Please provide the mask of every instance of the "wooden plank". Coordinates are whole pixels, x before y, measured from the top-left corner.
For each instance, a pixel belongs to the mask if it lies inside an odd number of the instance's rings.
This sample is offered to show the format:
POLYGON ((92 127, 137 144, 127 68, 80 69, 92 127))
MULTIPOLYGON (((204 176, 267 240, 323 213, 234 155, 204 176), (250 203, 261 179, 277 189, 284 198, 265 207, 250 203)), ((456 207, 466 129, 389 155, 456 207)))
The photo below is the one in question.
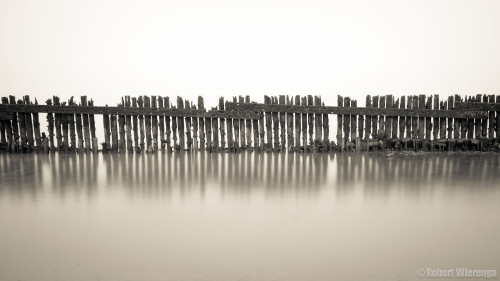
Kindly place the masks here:
POLYGON ((455 109, 459 110, 478 111, 500 111, 500 104, 494 103, 493 104, 489 103, 475 101, 467 102, 465 101, 455 102, 455 109))
MULTIPOLYGON (((90 132, 89 121, 89 114, 83 114, 82 117, 84 134, 84 138, 85 152, 88 153, 90 152, 91 148, 90 132)), ((85 107, 88 105, 87 102, 87 96, 81 96, 81 106, 85 107)))
MULTIPOLYGON (((152 140, 153 142, 152 135, 152 120, 151 115, 147 114, 145 116, 145 134, 146 144, 145 151, 151 151, 153 147, 152 146, 152 140)), ((149 109, 151 109, 151 98, 145 94, 144 99, 144 108, 149 109)), ((181 126, 181 122, 183 127, 183 122, 178 121, 179 128, 181 126)))
MULTIPOLYGON (((405 138, 406 120, 406 117, 404 116, 399 116, 399 139, 401 139, 401 140, 405 138)), ((401 95, 399 107, 401 109, 405 109, 406 107, 406 98, 404 95, 402 97, 401 95)))
MULTIPOLYGON (((226 147, 226 129, 225 118, 221 117, 220 119, 219 117, 220 131, 220 143, 221 143, 220 147, 223 149, 227 148, 226 147)), ((223 111, 224 111, 225 107, 225 102, 224 97, 220 96, 219 101, 218 110, 223 111)))
MULTIPOLYGON (((243 118, 241 118, 239 119, 240 137, 240 143, 242 148, 246 148, 246 137, 245 122, 243 118)), ((244 104, 244 97, 240 95, 238 98, 239 99, 239 103, 244 104)))
MULTIPOLYGON (((34 142, 33 130, 32 117, 31 113, 25 113, 25 121, 26 133, 28 145, 28 151, 33 151, 35 147, 34 142)), ((24 98, 24 104, 30 105, 31 104, 29 95, 25 95, 24 98)))
POLYGON ((104 137, 105 141, 103 145, 102 151, 105 152, 111 151, 111 130, 110 119, 109 115, 105 114, 103 115, 103 119, 104 137))
POLYGON ((365 116, 363 115, 359 115, 358 118, 358 136, 360 140, 364 139, 364 124, 365 116))
MULTIPOLYGON (((440 118, 440 138, 442 139, 446 139, 447 136, 446 135, 447 119, 445 118, 440 118)), ((440 101, 440 109, 444 111, 447 107, 447 101, 440 101)))
MULTIPOLYGON (((158 150, 158 144, 159 140, 158 135, 158 120, 157 116, 153 115, 151 116, 152 122, 152 152, 157 152, 158 150)), ((158 108, 157 101, 157 96, 153 95, 152 97, 151 95, 151 108, 155 110, 159 109, 158 108)))
MULTIPOLYGON (((379 132, 384 132, 384 137, 382 138, 385 138, 385 129, 386 131, 385 124, 386 124, 385 119, 385 115, 381 114, 383 115, 379 115, 378 120, 379 118, 379 132)), ((379 108, 385 109, 386 107, 385 96, 380 96, 379 103, 379 108)), ((380 136, 377 137, 380 139, 380 136)), ((378 131, 377 134, 378 136, 378 131)))
MULTIPOLYGON (((296 150, 300 148, 301 132, 301 114, 299 113, 293 113, 291 114, 295 114, 295 147, 294 147, 296 150)), ((300 101, 301 101, 300 95, 296 95, 295 98, 295 105, 300 105, 300 101)))
MULTIPOLYGON (((192 117, 192 122, 193 140, 193 148, 196 152, 197 151, 199 150, 198 133, 199 128, 198 127, 198 118, 196 117, 192 117)), ((191 104, 193 105, 190 107, 196 109, 196 104, 195 106, 192 102, 191 104)))
MULTIPOLYGON (((366 115, 365 122, 365 138, 367 142, 370 138, 371 132, 371 120, 372 116, 370 115, 366 115)), ((366 102, 365 106, 368 108, 372 107, 372 100, 371 95, 367 95, 366 98, 366 102)))
MULTIPOLYGON (((309 148, 311 149, 314 145, 314 114, 310 113, 309 115, 308 113, 308 124, 309 142, 309 148)), ((313 106, 314 104, 313 97, 312 95, 308 95, 307 98, 307 103, 309 106, 313 106)))
MULTIPOLYGON (((272 148, 272 125, 271 118, 272 120, 271 112, 267 112, 266 110, 265 115, 266 130, 267 142, 267 147, 272 148)), ((271 103, 271 99, 269 96, 265 95, 264 98, 264 104, 266 105, 270 105, 271 103)))
MULTIPOLYGON (((240 123, 239 119, 233 119, 234 137, 234 149, 235 151, 239 150, 240 144, 240 130, 239 132, 240 123)), ((236 97, 235 98, 234 96, 233 101, 236 101, 236 97)), ((268 137, 270 136, 269 134, 268 137)))
MULTIPOLYGON (((406 125, 405 123, 406 131, 406 137, 407 139, 411 139, 412 137, 412 118, 411 116, 407 116, 406 119, 406 125)), ((413 98, 410 94, 406 99, 406 109, 412 109, 413 105, 413 98)))
MULTIPOLYGON (((467 136, 469 139, 473 139, 474 137, 474 118, 468 118, 467 121, 468 125, 467 136)), ((468 97, 468 102, 475 102, 475 97, 468 97)))
MULTIPOLYGON (((477 139, 481 138, 482 128, 482 119, 477 118, 474 120, 475 130, 475 138, 477 139)), ((476 103, 477 102, 481 102, 482 100, 482 96, 481 94, 477 94, 475 98, 476 103)))
MULTIPOLYGON (((125 122, 125 116, 123 115, 118 115, 118 125, 119 133, 118 148, 118 152, 120 152, 121 153, 126 151, 126 142, 125 122)), ((124 106, 124 101, 122 97, 122 101, 121 106, 124 106)))
MULTIPOLYGON (((172 147, 171 138, 172 134, 171 123, 171 117, 169 116, 165 116, 165 120, 166 138, 166 149, 168 152, 172 152, 172 147)), ((164 108, 169 109, 171 106, 169 97, 165 97, 163 98, 164 102, 164 108)), ((203 101, 202 99, 202 103, 203 105, 203 101)), ((175 119, 174 117, 172 120, 175 119)), ((204 138, 204 133, 203 136, 204 138)))
MULTIPOLYGON (((13 139, 14 140, 13 147, 12 146, 10 151, 15 152, 19 151, 20 146, 19 140, 20 136, 19 133, 19 129, 18 114, 14 112, 12 121, 13 139)), ((16 104, 16 100, 14 96, 10 95, 9 97, 9 101, 10 105, 14 105, 16 104)), ((49 127, 49 132, 50 130, 50 124, 52 124, 52 128, 53 126, 53 121, 51 122, 48 119, 49 127)), ((52 101, 48 99, 47 103, 48 102, 52 103, 52 101)), ((52 139, 52 147, 53 145, 53 137, 52 139)), ((49 114, 48 113, 47 118, 49 118, 49 114)))
MULTIPOLYGON (((201 150, 205 150, 205 118, 201 118, 199 119, 200 137, 200 148, 201 150)), ((205 104, 202 96, 198 96, 198 109, 205 109, 205 104)))
MULTIPOLYGON (((68 114, 69 131, 70 137, 70 151, 75 152, 77 148, 76 132, 75 125, 75 115, 73 114, 68 114)), ((75 105, 74 98, 73 96, 69 99, 68 104, 69 106, 73 106, 75 105)))
MULTIPOLYGON (((61 120, 61 114, 54 114, 55 122, 54 121, 55 127, 55 132, 57 144, 57 150, 61 150, 62 144, 62 139, 61 120)), ((60 102, 59 97, 55 96, 53 96, 53 101, 54 105, 59 106, 60 104, 60 102)))
MULTIPOLYGON (((279 145, 280 151, 285 151, 287 142, 286 139, 286 124, 285 117, 286 113, 285 112, 281 112, 279 113, 280 131, 280 147, 279 145)), ((283 105, 286 104, 286 96, 284 95, 280 95, 279 98, 279 104, 283 105)))

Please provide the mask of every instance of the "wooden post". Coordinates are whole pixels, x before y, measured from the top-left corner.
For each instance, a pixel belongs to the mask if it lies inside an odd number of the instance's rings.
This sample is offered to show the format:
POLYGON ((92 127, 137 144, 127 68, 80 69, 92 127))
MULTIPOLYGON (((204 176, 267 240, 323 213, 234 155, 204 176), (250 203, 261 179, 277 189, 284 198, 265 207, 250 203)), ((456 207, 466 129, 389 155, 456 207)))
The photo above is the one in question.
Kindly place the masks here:
MULTIPOLYGON (((364 139, 364 122, 365 116, 363 115, 358 115, 358 136, 360 140, 364 139)), ((357 103, 356 104, 357 106, 357 103)))
MULTIPOLYGON (((408 139, 411 139, 413 134, 412 131, 412 117, 406 117, 406 125, 405 123, 406 131, 406 135, 408 139)), ((413 99, 411 95, 407 97, 407 103, 406 108, 408 109, 412 109, 413 105, 413 99)))
MULTIPOLYGON (((225 118, 220 118, 219 123, 220 121, 220 136, 221 148, 224 149, 226 148, 226 131, 225 118)), ((222 112, 225 108, 225 104, 224 97, 220 96, 219 101, 218 110, 222 110, 222 112)))
MULTIPOLYGON (((481 137, 482 125, 482 119, 478 118, 477 117, 474 121, 475 127, 475 138, 478 139, 481 137)), ((477 102, 481 102, 482 100, 482 96, 481 94, 477 94, 475 100, 473 101, 477 102)))
MULTIPOLYGON (((367 143, 368 143, 370 138, 371 132, 371 120, 372 116, 371 115, 367 115, 365 121, 365 138, 367 143)), ((372 102, 371 95, 367 95, 366 98, 366 108, 368 108, 372 107, 372 102)))
MULTIPOLYGON (((272 138, 273 138, 272 129, 272 123, 271 118, 272 120, 272 116, 271 112, 265 112, 266 127, 267 143, 267 147, 271 148, 273 147, 273 143, 272 138)), ((265 95, 264 98, 264 103, 267 104, 271 104, 271 99, 269 96, 265 95)))
MULTIPOLYGON (((315 114, 315 134, 314 151, 317 152, 319 151, 319 147, 320 143, 322 140, 322 131, 323 127, 322 120, 322 115, 320 114, 315 114)), ((321 106, 321 97, 317 96, 314 97, 314 102, 315 106, 321 106)))
MULTIPOLYGON (((139 122, 140 140, 139 147, 140 145, 140 151, 144 151, 146 150, 145 141, 145 120, 144 115, 139 115, 138 118, 139 122)), ((138 105, 140 108, 144 108, 144 96, 139 96, 138 101, 138 105)))
MULTIPOLYGON (((193 134, 193 147, 195 151, 198 151, 199 149, 198 136, 198 117, 194 117, 192 118, 193 134)), ((194 109, 198 108, 192 102, 191 104, 193 109, 194 109)))
MULTIPOLYGON (((239 119, 239 123, 240 135, 241 146, 242 148, 246 148, 246 135, 245 124, 244 119, 239 119)), ((239 98, 239 103, 244 103, 244 97, 240 95, 239 98)))
MULTIPOLYGON (((357 121, 357 116, 353 114, 352 116, 351 114, 351 120, 350 125, 351 127, 350 138, 353 143, 356 141, 357 121)), ((351 107, 357 107, 357 101, 355 100, 351 100, 351 107)))
MULTIPOLYGON (((184 126, 184 122, 183 117, 179 116, 177 118, 178 131, 179 137, 179 150, 181 151, 185 150, 185 145, 184 126)), ((184 105, 182 97, 178 96, 177 99, 177 108, 182 109, 184 108, 184 105)))
MULTIPOLYGON (((279 119, 278 112, 274 112, 272 113, 273 123, 273 128, 274 136, 273 138, 274 142, 274 146, 272 147, 276 150, 278 150, 280 149, 280 145, 279 126, 279 119)), ((276 97, 272 97, 272 103, 274 104, 278 104, 278 101, 276 97)))
MULTIPOLYGON (((251 149, 252 145, 252 130, 251 125, 252 127, 251 120, 252 119, 247 119, 245 120, 246 130, 246 145, 248 149, 251 149)), ((246 95, 248 96, 245 96, 245 103, 250 103, 250 96, 246 95)))
MULTIPOLYGON (((337 135, 336 133, 337 140, 337 144, 339 148, 344 147, 343 144, 344 141, 342 133, 343 123, 343 115, 339 114, 337 116, 337 135)), ((344 102, 342 96, 338 95, 337 99, 338 103, 338 107, 343 107, 344 102)))
MULTIPOLYGON (((301 114, 299 113, 295 113, 295 150, 296 150, 300 149, 301 127, 301 114)), ((301 101, 300 95, 296 95, 295 98, 295 105, 300 105, 300 99, 301 101)))
MULTIPOLYGON (((286 133, 285 112, 281 112, 279 113, 280 129, 280 151, 284 151, 286 148, 286 133)), ((279 98, 279 104, 284 105, 286 101, 286 99, 285 95, 280 95, 279 98)))
MULTIPOLYGON (((6 120, 5 122, 4 120, 4 127, 6 131, 7 144, 8 148, 7 150, 10 152, 15 152, 14 141, 13 133, 12 124, 10 120, 6 120)), ((9 99, 6 97, 2 97, 2 104, 7 104, 9 103, 9 99)), ((15 115, 17 114, 13 113, 14 116, 17 116, 15 115)))
MULTIPOLYGON (((330 145, 329 134, 329 118, 328 114, 323 114, 323 126, 324 136, 323 140, 322 151, 327 151, 331 149, 330 145)), ((324 103, 322 103, 322 106, 324 106, 324 103)), ((362 128, 362 125, 361 126, 362 128)))
MULTIPOLYGON (((146 116, 145 114, 145 130, 146 144, 146 148, 145 146, 146 151, 151 151, 153 147, 152 146, 152 134, 151 136, 152 130, 151 132, 152 126, 152 120, 151 115, 147 114, 146 116)), ((145 94, 144 99, 144 107, 149 109, 150 107, 151 109, 151 98, 145 94)))
MULTIPOLYGON (((126 141, 126 147, 127 151, 131 152, 133 151, 132 132, 132 118, 130 115, 126 115, 125 118, 126 141)), ((131 99, 129 95, 125 96, 125 107, 130 108, 131 106, 131 99)))
POLYGON ((118 152, 119 150, 118 128, 118 119, 117 115, 113 114, 111 116, 111 126, 112 144, 112 151, 114 152, 118 152))
MULTIPOLYGON (((495 123, 496 133, 496 138, 500 138, 500 111, 496 111, 496 119, 495 123)), ((500 102, 500 95, 497 95, 496 98, 496 103, 499 104, 500 102)))
MULTIPOLYGON (((439 130, 440 124, 439 119, 438 117, 434 117, 433 120, 433 138, 434 140, 438 140, 439 138, 439 130)), ((434 95, 433 108, 435 110, 439 110, 439 95, 434 95)))
MULTIPOLYGON (((311 151, 314 147, 314 139, 315 141, 314 134, 314 114, 308 114, 308 123, 309 143, 309 150, 307 151, 311 151)), ((307 105, 309 106, 313 106, 314 104, 313 96, 312 95, 308 95, 307 98, 307 105)))
MULTIPOLYGON (((200 149, 203 150, 205 149, 205 139, 206 141, 205 134, 205 118, 199 118, 199 126, 200 144, 200 149)), ((205 109, 204 104, 204 100, 202 96, 199 96, 198 99, 198 109, 205 109)))
MULTIPOLYGON (((392 116, 388 116, 387 118, 386 116, 386 138, 391 138, 392 136, 393 117, 392 116)), ((393 108, 393 96, 391 95, 387 95, 386 98, 386 108, 393 108)))
MULTIPOLYGON (((90 152, 91 146, 90 136, 89 119, 89 115, 87 114, 83 114, 82 116, 83 122, 84 138, 85 152, 88 153, 90 152)), ((81 106, 87 106, 87 97, 85 96, 81 96, 81 106)))
MULTIPOLYGON (((37 151, 42 149, 41 135, 40 131, 39 114, 35 112, 34 114, 33 112, 33 124, 35 138, 37 151)), ((6 128, 9 129, 10 129, 10 121, 8 121, 8 125, 6 122, 6 128)), ((36 98, 35 99, 35 105, 38 105, 38 102, 36 98)))
MULTIPOLYGON (((398 116, 394 116, 393 118, 392 116, 392 137, 393 139, 397 139, 398 129, 398 116)), ((393 108, 399 108, 399 97, 394 103, 394 98, 391 94, 391 98, 393 101, 393 108)))
MULTIPOLYGON (((90 128, 92 147, 92 151, 95 153, 97 153, 99 149, 98 148, 98 140, 96 136, 96 132, 95 123, 94 114, 90 114, 89 117, 90 128)), ((89 106, 93 106, 94 104, 92 99, 91 99, 88 104, 89 106)))
MULTIPOLYGON (((406 117, 404 116, 400 116, 399 119, 399 137, 402 141, 405 137, 406 119, 406 117)), ((401 95, 399 107, 401 109, 405 109, 406 107, 406 98, 404 95, 402 97, 401 95)))
MULTIPOLYGON (((425 131, 426 127, 425 126, 425 122, 424 117, 419 117, 418 120, 418 138, 421 140, 423 140, 425 136, 425 131)), ((425 109, 425 95, 419 95, 418 100, 418 108, 421 109, 425 109)))
MULTIPOLYGON (((372 118, 372 139, 377 139, 378 129, 378 115, 373 115, 372 118)), ((379 106, 379 96, 377 95, 372 97, 372 107, 374 108, 378 108, 379 106)))
MULTIPOLYGON (((301 151, 306 152, 308 149, 308 137, 307 139, 308 131, 308 121, 307 119, 308 115, 307 113, 303 113, 301 114, 302 120, 302 132, 303 150, 301 151)), ((307 105, 307 98, 308 97, 304 96, 301 101, 302 105, 305 106, 307 105)))
MULTIPOLYGON (((153 152, 157 152, 158 150, 158 118, 155 114, 151 116, 152 120, 152 150, 153 152)), ((151 98, 151 108, 154 110, 158 108, 157 103, 157 96, 154 96, 154 94, 151 98)))
MULTIPOLYGON (((62 146, 62 140, 61 123, 61 119, 60 114, 54 114, 55 122, 55 132, 57 143, 57 150, 60 150, 62 146)), ((57 96, 53 96, 53 104, 56 105, 60 105, 60 102, 58 97, 57 96)))
MULTIPOLYGON (((385 121, 385 117, 384 115, 380 115, 379 118, 379 130, 384 132, 384 139, 386 135, 385 133, 386 129, 385 127, 386 123, 385 121)), ((385 108, 386 106, 386 98, 385 96, 381 96, 379 100, 379 108, 385 108)), ((380 137, 380 136, 377 137, 381 138, 380 137)), ((377 134, 378 135, 378 131, 377 134)))
MULTIPOLYGON (((70 150, 71 152, 75 152, 77 148, 76 134, 75 127, 75 114, 68 114, 69 131, 70 137, 70 150)), ((69 100, 68 103, 69 106, 75 106, 74 99, 73 95, 69 100)))
MULTIPOLYGON (((495 123, 495 112, 493 111, 489 111, 489 120, 488 137, 490 138, 494 138, 495 123)), ((488 102, 491 103, 495 103, 495 96, 493 95, 489 95, 488 98, 488 102)))
MULTIPOLYGON (((166 136, 166 148, 168 152, 172 152, 171 136, 172 134, 171 123, 171 119, 173 124, 173 120, 176 119, 175 117, 171 118, 170 115, 166 115, 168 116, 165 116, 166 136)), ((170 101, 169 97, 164 97, 164 107, 166 108, 170 108, 170 101)), ((175 147, 175 143, 174 141, 174 145, 175 147)))
POLYGON ((207 150, 211 152, 212 152, 213 145, 212 142, 212 122, 211 118, 205 118, 205 124, 206 142, 207 150))
MULTIPOLYGON (((187 146, 187 150, 190 151, 192 150, 192 143, 193 143, 191 131, 191 121, 192 123, 191 117, 185 117, 185 125, 187 146)), ((185 100, 185 107, 186 109, 190 109, 190 102, 187 100, 185 100)))
MULTIPOLYGON (((472 118, 468 118, 468 137, 469 139, 473 139, 474 137, 474 119, 472 118)), ((475 98, 473 97, 469 97, 467 101, 468 102, 475 102, 475 98)))
POLYGON ((264 114, 265 113, 261 112, 260 117, 258 121, 259 125, 259 137, 260 151, 263 151, 264 147, 264 138, 265 134, 264 125, 264 114))
MULTIPOLYGON (((412 137, 414 140, 418 138, 419 138, 419 129, 420 131, 419 124, 419 118, 417 117, 412 117, 412 137)), ((419 97, 416 95, 414 95, 412 99, 413 102, 412 107, 414 109, 419 109, 419 97)), ((413 148, 416 149, 416 148, 417 147, 413 148)))
POLYGON ((111 145, 110 138, 111 134, 110 127, 110 119, 108 114, 103 114, 103 119, 104 137, 105 140, 102 151, 105 152, 107 152, 111 150, 111 145))
MULTIPOLYGON (((219 127, 218 120, 217 118, 213 118, 211 119, 212 123, 212 151, 215 152, 219 151, 219 127)), ((217 110, 217 107, 213 107, 212 110, 217 110)), ((242 130, 244 130, 244 127, 242 127, 242 130)))
MULTIPOLYGON (((19 127, 20 139, 19 152, 25 152, 27 147, 26 125, 25 120, 26 118, 24 113, 18 113, 19 121, 19 127)), ((18 99, 17 104, 22 105, 23 103, 23 101, 18 99)))
MULTIPOLYGON (((13 139, 13 143, 11 149, 12 152, 15 152, 20 151, 20 147, 19 140, 20 136, 19 133, 19 129, 18 114, 14 112, 13 117, 12 123, 13 139)), ((10 95, 9 98, 9 103, 12 104, 16 104, 16 101, 15 96, 10 95)), ((52 117, 51 113, 47 114, 47 119, 49 119, 49 116, 52 117)), ((50 130, 50 124, 52 123, 52 127, 53 127, 53 123, 48 120, 49 122, 49 132, 50 130)), ((52 100, 49 100, 46 102, 52 104, 52 100)), ((52 146, 53 144, 53 138, 52 140, 52 146)))
MULTIPOLYGON (((25 118, 25 123, 26 133, 28 145, 28 151, 33 151, 35 147, 34 142, 33 131, 32 118, 31 113, 26 113, 24 114, 25 118)), ((24 104, 31 104, 29 95, 25 95, 24 98, 24 104)))
POLYGON ((227 131, 227 135, 228 151, 230 151, 230 152, 235 150, 234 146, 233 127, 233 119, 231 118, 226 118, 227 131))
POLYGON ((69 148, 69 143, 68 124, 68 118, 66 114, 60 114, 62 130, 62 146, 61 151, 66 152, 64 153, 68 152, 69 148))
MULTIPOLYGON (((431 140, 431 134, 432 128, 431 117, 427 117, 426 120, 426 131, 425 136, 426 140, 431 140)), ((428 96, 430 97, 427 97, 427 101, 425 107, 427 109, 431 109, 432 107, 432 96, 428 96)))
MULTIPOLYGON (((460 123, 460 119, 458 118, 454 118, 454 138, 456 139, 460 138, 460 132, 461 128, 460 123)), ((459 95, 455 95, 454 100, 454 102, 456 102, 460 101, 460 97, 459 95)))
MULTIPOLYGON (((137 115, 133 115, 132 117, 133 135, 133 146, 131 147, 135 148, 136 152, 140 147, 139 142, 139 134, 138 121, 138 117, 137 115)), ((138 98, 134 97, 130 100, 132 100, 132 107, 137 107, 137 99, 138 98)))
MULTIPOLYGON (((125 138, 126 134, 125 129, 125 116, 123 115, 119 115, 118 118, 119 138, 118 152, 120 152, 121 153, 126 151, 126 142, 125 138)), ((122 102, 119 106, 124 107, 124 100, 122 97, 122 102)))
MULTIPOLYGON (((465 139, 467 137, 468 125, 468 120, 465 118, 460 118, 460 123, 461 130, 460 137, 465 139)), ((464 100, 461 96, 459 97, 460 101, 466 101, 466 99, 464 100)))
MULTIPOLYGON (((440 138, 442 139, 446 139, 446 118, 440 118, 440 138)), ((446 110, 447 105, 447 101, 440 101, 440 109, 444 111, 445 110, 446 110)))

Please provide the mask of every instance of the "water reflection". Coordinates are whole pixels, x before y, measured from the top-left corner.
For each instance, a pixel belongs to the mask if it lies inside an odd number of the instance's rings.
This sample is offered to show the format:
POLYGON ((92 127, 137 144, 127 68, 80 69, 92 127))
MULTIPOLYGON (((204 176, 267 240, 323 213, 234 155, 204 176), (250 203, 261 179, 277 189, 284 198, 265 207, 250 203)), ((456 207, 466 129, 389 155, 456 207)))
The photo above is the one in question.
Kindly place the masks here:
POLYGON ((0 180, 2 192, 35 196, 42 191, 50 191, 63 196, 67 192, 85 193, 90 197, 100 189, 121 188, 132 194, 154 195, 160 193, 168 194, 176 190, 182 194, 196 192, 203 195, 207 188, 219 188, 222 194, 249 194, 253 191, 262 191, 267 194, 280 195, 300 194, 317 195, 321 190, 332 189, 340 195, 352 192, 357 188, 362 188, 365 194, 387 194, 393 190, 406 189, 411 192, 416 193, 431 191, 437 188, 446 188, 450 192, 458 188, 469 188, 470 192, 483 188, 494 188, 498 177, 500 155, 494 154, 425 154, 408 156, 400 155, 388 158, 383 155, 351 154, 317 154, 251 153, 227 154, 193 153, 161 154, 150 154, 46 155, 1 155, 0 160, 0 180))

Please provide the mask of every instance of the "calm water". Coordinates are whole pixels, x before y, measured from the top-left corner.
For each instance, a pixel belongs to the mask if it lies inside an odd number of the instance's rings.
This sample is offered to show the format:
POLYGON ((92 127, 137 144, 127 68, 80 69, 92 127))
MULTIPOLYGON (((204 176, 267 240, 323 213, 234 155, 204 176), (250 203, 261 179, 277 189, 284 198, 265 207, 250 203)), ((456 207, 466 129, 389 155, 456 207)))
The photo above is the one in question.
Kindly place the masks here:
POLYGON ((422 280, 415 275, 418 268, 443 268, 500 269, 500 154, 441 154, 386 157, 382 155, 328 155, 274 154, 268 153, 214 154, 196 153, 192 154, 121 155, 0 155, 0 280, 317 280, 422 280))

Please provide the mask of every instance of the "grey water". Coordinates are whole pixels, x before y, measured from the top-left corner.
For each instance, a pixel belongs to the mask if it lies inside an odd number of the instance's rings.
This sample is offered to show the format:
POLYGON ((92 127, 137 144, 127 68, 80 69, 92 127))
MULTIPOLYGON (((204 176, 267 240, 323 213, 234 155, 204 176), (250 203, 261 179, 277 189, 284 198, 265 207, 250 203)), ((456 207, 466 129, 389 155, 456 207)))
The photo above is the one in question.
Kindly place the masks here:
POLYGON ((166 154, 28 155, 0 154, 0 280, 322 280, 423 280, 415 274, 421 268, 439 268, 500 269, 500 155, 483 153, 461 154, 442 153, 386 156, 381 154, 308 154, 265 153, 213 154, 200 152, 166 154))

